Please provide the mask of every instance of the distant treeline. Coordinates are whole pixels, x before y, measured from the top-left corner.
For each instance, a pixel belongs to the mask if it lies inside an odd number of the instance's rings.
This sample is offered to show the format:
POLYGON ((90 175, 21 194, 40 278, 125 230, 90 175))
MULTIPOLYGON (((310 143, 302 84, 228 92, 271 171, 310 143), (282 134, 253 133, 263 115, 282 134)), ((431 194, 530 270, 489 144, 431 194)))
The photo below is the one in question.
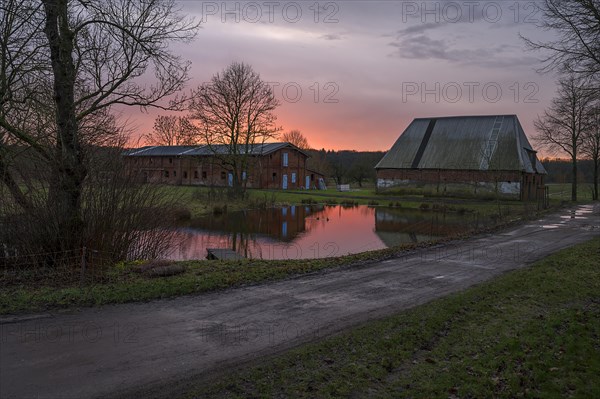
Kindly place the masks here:
MULTIPOLYGON (((547 183, 571 183, 572 177, 572 166, 570 160, 554 159, 543 159, 541 162, 548 173, 546 180, 547 183)), ((593 162, 590 160, 580 160, 578 163, 578 179, 580 183, 593 183, 593 162)))
POLYGON ((356 183, 359 187, 366 183, 373 183, 376 179, 375 167, 385 154, 383 151, 377 151, 371 152, 346 150, 334 151, 320 150, 310 150, 308 151, 311 156, 308 161, 308 168, 317 171, 334 180, 336 184, 356 183))

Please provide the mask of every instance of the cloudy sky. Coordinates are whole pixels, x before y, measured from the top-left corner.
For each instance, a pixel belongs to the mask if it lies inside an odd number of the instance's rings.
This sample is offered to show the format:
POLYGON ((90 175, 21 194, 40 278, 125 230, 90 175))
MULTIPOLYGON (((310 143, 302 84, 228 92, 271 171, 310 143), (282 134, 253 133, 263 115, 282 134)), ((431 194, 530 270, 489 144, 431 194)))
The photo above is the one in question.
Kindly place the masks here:
MULTIPOLYGON (((184 13, 203 21, 198 36, 192 44, 174 46, 173 50, 193 62, 189 88, 199 85, 234 61, 250 63, 265 81, 271 82, 281 103, 277 111, 278 123, 284 130, 300 129, 314 148, 368 150, 387 150, 414 117, 478 114, 517 114, 529 136, 534 134, 532 123, 548 104, 555 91, 554 76, 537 74, 540 54, 528 52, 519 35, 540 39, 550 35, 536 26, 541 14, 533 1, 351 1, 322 2, 310 1, 205 2, 188 0, 180 3, 184 13)), ((124 113, 130 124, 140 134, 149 130, 160 111, 143 113, 131 108, 124 113)))

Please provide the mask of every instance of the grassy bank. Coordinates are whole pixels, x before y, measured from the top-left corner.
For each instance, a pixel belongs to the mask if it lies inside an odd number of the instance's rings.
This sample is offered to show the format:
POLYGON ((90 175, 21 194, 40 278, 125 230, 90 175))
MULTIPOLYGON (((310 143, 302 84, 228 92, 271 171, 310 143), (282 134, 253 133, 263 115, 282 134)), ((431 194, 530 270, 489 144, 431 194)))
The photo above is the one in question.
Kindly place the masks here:
MULTIPOLYGON (((192 218, 219 213, 235 211, 245 209, 258 209, 270 207, 296 205, 309 203, 334 205, 341 204, 402 207, 408 209, 419 209, 426 203, 429 207, 434 204, 467 212, 477 212, 482 216, 498 215, 503 216, 510 215, 517 218, 523 215, 527 215, 536 210, 537 204, 511 200, 496 200, 488 198, 460 198, 420 195, 413 192, 406 194, 395 192, 377 192, 374 188, 355 190, 348 192, 339 192, 334 189, 319 191, 269 190, 251 189, 247 190, 247 198, 241 199, 228 198, 226 189, 214 189, 203 187, 179 186, 164 186, 164 190, 171 195, 179 199, 181 206, 192 218), (226 203, 226 209, 223 208, 226 203)), ((555 207, 561 204, 560 193, 564 192, 562 186, 551 190, 557 193, 556 199, 551 195, 551 205, 555 207)))
POLYGON ((538 262, 529 268, 513 272, 455 295, 435 301, 322 341, 295 349, 252 368, 236 371, 209 384, 199 384, 188 393, 187 397, 292 397, 296 398, 359 397, 455 398, 514 397, 600 397, 600 271, 596 262, 600 257, 600 238, 563 251, 538 262))
POLYGON ((104 272, 96 284, 80 288, 77 284, 67 285, 56 282, 61 280, 50 276, 42 280, 25 280, 21 281, 0 277, 0 314, 11 314, 41 311, 51 309, 143 301, 207 292, 261 282, 280 280, 292 276, 316 272, 335 267, 359 265, 396 256, 403 252, 419 247, 430 245, 430 242, 421 244, 409 244, 398 247, 333 258, 306 260, 263 260, 213 261, 203 260, 179 262, 167 262, 161 261, 146 263, 137 262, 120 264, 113 268, 104 272))

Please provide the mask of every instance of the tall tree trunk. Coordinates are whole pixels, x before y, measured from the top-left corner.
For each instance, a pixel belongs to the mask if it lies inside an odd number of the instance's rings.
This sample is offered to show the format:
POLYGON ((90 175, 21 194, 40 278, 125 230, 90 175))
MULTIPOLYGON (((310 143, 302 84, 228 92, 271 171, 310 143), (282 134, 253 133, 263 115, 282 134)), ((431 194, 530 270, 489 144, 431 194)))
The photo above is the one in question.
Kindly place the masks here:
POLYGON ((577 201, 577 183, 578 185, 577 179, 577 175, 578 171, 577 166, 577 161, 576 156, 572 156, 572 190, 571 199, 573 202, 577 201))
POLYGON ((599 182, 599 173, 600 161, 598 157, 594 157, 594 171, 593 175, 594 181, 594 191, 593 200, 598 200, 599 198, 598 184, 599 182))
POLYGON ((46 22, 44 31, 49 44, 54 83, 54 98, 56 109, 57 132, 55 161, 51 167, 51 179, 48 197, 48 208, 55 219, 56 237, 55 250, 75 249, 78 245, 83 225, 81 213, 81 204, 82 188, 86 173, 83 163, 83 157, 79 137, 74 98, 75 74, 75 68, 72 55, 73 49, 73 34, 69 27, 68 22, 67 0, 43 0, 46 17, 46 22))

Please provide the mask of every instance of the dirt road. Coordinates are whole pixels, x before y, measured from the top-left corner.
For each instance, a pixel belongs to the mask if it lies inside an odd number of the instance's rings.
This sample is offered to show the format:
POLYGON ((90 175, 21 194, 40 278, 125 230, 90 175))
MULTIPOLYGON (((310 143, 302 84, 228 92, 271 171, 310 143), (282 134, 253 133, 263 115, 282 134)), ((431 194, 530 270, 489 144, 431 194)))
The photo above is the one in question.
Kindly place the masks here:
POLYGON ((561 249, 600 235, 600 206, 585 205, 495 234, 414 252, 400 258, 351 269, 345 269, 210 294, 136 304, 118 305, 41 315, 22 320, 3 318, 0 325, 0 397, 71 398, 95 397, 146 388, 221 369, 322 337, 370 319, 380 317, 458 291, 512 269, 520 268, 561 249))

